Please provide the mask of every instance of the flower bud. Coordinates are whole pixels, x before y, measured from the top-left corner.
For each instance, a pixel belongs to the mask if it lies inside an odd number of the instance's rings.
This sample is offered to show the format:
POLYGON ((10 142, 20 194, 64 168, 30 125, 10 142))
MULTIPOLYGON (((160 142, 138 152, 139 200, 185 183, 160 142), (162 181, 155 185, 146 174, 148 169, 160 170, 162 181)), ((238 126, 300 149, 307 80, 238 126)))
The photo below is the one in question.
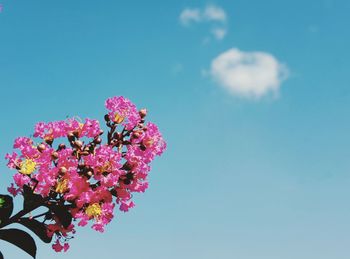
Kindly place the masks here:
POLYGON ((84 151, 80 153, 82 156, 86 156, 90 154, 89 151, 84 151))
POLYGON ((115 139, 119 139, 117 140, 122 139, 123 136, 122 133, 115 132, 113 135, 114 140, 115 139))
POLYGON ((140 144, 140 148, 143 152, 144 151, 146 150, 146 146, 142 143, 140 144))
POLYGON ((147 113, 147 109, 141 109, 139 112, 140 117, 142 118, 146 117, 147 113))
POLYGON ((74 145, 78 147, 79 148, 81 148, 83 146, 83 142, 79 140, 75 140, 77 141, 74 141, 74 145))
POLYGON ((135 131, 135 133, 134 131, 132 137, 137 138, 139 138, 141 134, 139 131, 135 131))
POLYGON ((54 151, 51 155, 51 158, 54 160, 58 159, 59 155, 58 152, 54 151))
POLYGON ((107 122, 111 121, 110 120, 109 115, 107 114, 105 115, 104 116, 104 120, 107 122))
POLYGON ((47 144, 51 146, 53 142, 53 138, 51 137, 45 137, 44 139, 47 144))
POLYGON ((95 144, 99 144, 103 141, 102 140, 99 136, 98 138, 95 138, 94 141, 95 144))
POLYGON ((62 150, 66 148, 66 145, 62 143, 60 145, 59 143, 58 150, 62 150))
POLYGON ((43 152, 46 148, 46 146, 45 145, 41 143, 41 144, 38 145, 37 148, 39 152, 43 152))
POLYGON ((67 134, 68 140, 70 141, 74 141, 75 138, 73 133, 71 132, 67 134))
POLYGON ((67 168, 63 166, 59 169, 59 171, 60 173, 65 174, 67 172, 67 168))
POLYGON ((78 132, 80 131, 77 130, 73 131, 73 135, 77 138, 79 138, 80 133, 78 132))

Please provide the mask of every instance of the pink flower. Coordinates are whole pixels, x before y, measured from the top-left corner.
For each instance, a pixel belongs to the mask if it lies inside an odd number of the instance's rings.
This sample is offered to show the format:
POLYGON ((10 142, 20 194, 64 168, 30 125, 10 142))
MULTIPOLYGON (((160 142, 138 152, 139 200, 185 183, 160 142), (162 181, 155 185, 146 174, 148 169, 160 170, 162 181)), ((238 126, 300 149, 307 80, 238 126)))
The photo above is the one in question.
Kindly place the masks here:
POLYGON ((28 184, 30 182, 30 178, 26 175, 20 173, 16 173, 13 177, 14 181, 18 187, 23 188, 23 185, 28 184))
POLYGON ((134 207, 135 205, 132 201, 130 202, 124 202, 124 200, 121 204, 119 209, 124 212, 127 212, 129 209, 134 207))
POLYGON ((67 148, 57 152, 58 154, 58 160, 57 167, 60 168, 64 167, 68 170, 72 169, 76 169, 78 165, 78 159, 74 156, 73 155, 73 151, 71 148, 67 148))
POLYGON ((85 226, 90 222, 94 230, 102 232, 114 217, 114 209, 117 204, 122 212, 126 212, 135 206, 131 195, 136 192, 144 192, 148 187, 147 178, 151 168, 150 164, 155 157, 161 155, 166 148, 166 144, 157 126, 152 123, 144 124, 147 109, 143 109, 139 111, 131 101, 123 97, 119 96, 106 99, 105 106, 109 111, 106 120, 109 131, 107 137, 107 143, 103 145, 101 136, 103 132, 100 127, 99 121, 92 119, 82 120, 76 117, 58 121, 48 122, 40 122, 35 125, 34 134, 35 139, 24 137, 15 138, 14 147, 17 151, 6 155, 8 167, 17 171, 13 177, 16 186, 12 183, 8 190, 13 196, 23 192, 25 185, 30 187, 35 194, 39 194, 43 197, 47 207, 64 205, 67 213, 71 214, 73 220, 71 225, 66 228, 63 221, 58 212, 51 211, 50 224, 46 225, 48 237, 54 237, 53 249, 57 252, 67 251, 69 247, 67 242, 75 232, 74 225, 85 226))
POLYGON ((56 121, 54 122, 50 122, 46 124, 47 123, 41 122, 37 123, 35 127, 34 137, 39 137, 46 140, 49 139, 51 140, 56 138, 63 137, 67 134, 66 130, 67 124, 65 121, 56 121))
POLYGON ((88 137, 93 138, 99 135, 101 131, 99 122, 96 120, 86 119, 85 123, 84 124, 81 129, 81 136, 85 136, 88 137))
MULTIPOLYGON (((67 175, 68 191, 65 195, 65 199, 68 200, 73 200, 79 197, 84 193, 89 191, 90 187, 89 184, 84 177, 80 176, 77 172, 72 172, 67 175)), ((83 205, 79 206, 80 207, 83 205)))
POLYGON ((87 225, 89 220, 89 216, 88 216, 83 212, 81 211, 77 213, 74 216, 74 218, 78 220, 79 219, 81 220, 78 222, 78 226, 83 226, 87 225))
POLYGON ((57 252, 63 252, 61 251, 66 252, 69 248, 69 244, 67 243, 63 243, 65 244, 61 245, 59 239, 57 239, 55 244, 52 245, 52 248, 57 252))
POLYGON ((93 169, 94 174, 93 176, 95 180, 100 181, 101 184, 106 187, 113 187, 118 183, 119 177, 122 174, 120 161, 121 159, 121 154, 115 151, 114 151, 112 147, 105 145, 103 145, 96 149, 95 154, 91 155, 85 157, 85 164, 89 166, 93 169))
POLYGON ((7 166, 10 168, 15 169, 17 165, 18 166, 20 162, 21 161, 17 159, 17 157, 18 155, 14 152, 11 154, 6 154, 5 159, 9 160, 8 161, 7 166))
POLYGON ((7 188, 8 192, 14 196, 14 197, 17 196, 18 193, 20 193, 20 188, 15 188, 13 183, 11 183, 11 186, 7 188))
POLYGON ((141 118, 138 111, 137 110, 136 106, 129 100, 121 96, 115 96, 117 97, 113 97, 106 100, 105 104, 106 108, 111 112, 108 113, 109 115, 110 120, 116 123, 121 124, 128 130, 132 129, 140 122, 141 118))

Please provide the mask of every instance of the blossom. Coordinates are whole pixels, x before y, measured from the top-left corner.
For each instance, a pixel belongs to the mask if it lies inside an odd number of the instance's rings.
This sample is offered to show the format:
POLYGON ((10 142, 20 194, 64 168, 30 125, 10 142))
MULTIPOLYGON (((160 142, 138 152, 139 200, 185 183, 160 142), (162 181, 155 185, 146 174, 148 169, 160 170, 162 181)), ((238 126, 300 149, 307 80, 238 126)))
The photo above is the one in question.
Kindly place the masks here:
POLYGON ((33 138, 23 137, 16 138, 14 142, 15 153, 6 154, 7 166, 17 171, 13 177, 14 183, 7 189, 12 195, 23 194, 26 187, 34 193, 36 197, 41 197, 49 211, 43 222, 50 221, 46 226, 48 236, 54 238, 52 248, 57 252, 67 251, 69 247, 68 241, 75 233, 74 225, 83 226, 90 224, 95 231, 103 232, 106 226, 114 217, 114 209, 117 204, 120 211, 126 212, 135 206, 133 199, 133 193, 145 192, 149 185, 147 178, 151 168, 150 164, 156 156, 160 156, 166 148, 166 144, 157 126, 150 122, 145 125, 146 109, 137 110, 136 106, 129 100, 121 96, 106 99, 105 105, 108 110, 108 114, 105 118, 106 124, 109 129, 107 135, 107 142, 103 144, 101 136, 103 133, 98 120, 87 118, 83 120, 77 117, 51 122, 40 122, 35 125, 33 138), (71 216, 73 220, 71 225, 60 218, 63 214, 71 216))
POLYGON ((133 208, 135 205, 132 201, 130 202, 122 202, 120 206, 120 210, 126 212, 131 208, 133 208))
POLYGON ((14 196, 14 197, 17 196, 18 193, 20 193, 20 188, 16 188, 12 182, 11 185, 11 186, 7 188, 8 192, 14 196))
POLYGON ((136 107, 131 101, 121 96, 117 97, 113 97, 106 100, 105 105, 106 107, 109 111, 108 115, 110 120, 118 124, 120 124, 124 125, 127 130, 130 130, 134 128, 141 119, 136 107))
POLYGON ((36 166, 37 166, 36 162, 30 159, 25 159, 22 163, 21 161, 20 168, 19 173, 20 171, 20 173, 28 175, 32 173, 36 170, 36 166))
POLYGON ((30 178, 27 177, 27 176, 20 173, 16 173, 13 177, 14 181, 18 187, 22 188, 22 187, 30 182, 30 178))
POLYGON ((94 137, 98 136, 101 132, 100 125, 99 126, 99 121, 90 119, 86 119, 86 120, 82 127, 81 128, 81 135, 84 136, 93 138, 94 137))
POLYGON ((69 248, 69 244, 68 243, 64 243, 62 246, 61 244, 58 239, 55 244, 52 245, 52 248, 57 252, 62 252, 62 251, 66 252, 69 248))
POLYGON ((86 136, 87 137, 95 137, 100 134, 101 129, 98 120, 86 119, 84 124, 75 118, 70 118, 65 120, 50 122, 48 123, 40 122, 36 124, 34 133, 34 137, 39 137, 43 139, 52 141, 53 139, 67 136, 70 133, 76 132, 80 137, 86 136))
POLYGON ((98 203, 94 203, 90 205, 85 209, 85 211, 86 215, 90 217, 96 217, 100 216, 102 212, 101 207, 98 203))
POLYGON ((8 161, 7 166, 12 169, 15 169, 18 164, 18 162, 21 162, 19 161, 18 161, 17 157, 18 157, 17 153, 13 152, 12 154, 6 154, 5 159, 9 160, 8 161))

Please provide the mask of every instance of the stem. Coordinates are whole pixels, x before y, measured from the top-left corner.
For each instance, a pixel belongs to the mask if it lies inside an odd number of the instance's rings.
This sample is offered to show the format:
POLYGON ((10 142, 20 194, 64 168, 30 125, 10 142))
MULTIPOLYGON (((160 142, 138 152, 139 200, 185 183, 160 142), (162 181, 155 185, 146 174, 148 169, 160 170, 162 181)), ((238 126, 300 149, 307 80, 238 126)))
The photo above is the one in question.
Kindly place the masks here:
POLYGON ((48 214, 49 211, 47 211, 45 212, 40 214, 32 217, 33 219, 38 218, 47 214, 48 214))
POLYGON ((5 221, 0 224, 0 228, 2 228, 8 225, 15 223, 17 223, 19 219, 29 213, 42 205, 43 204, 40 204, 36 206, 35 207, 30 209, 31 210, 26 210, 24 209, 20 211, 16 214, 10 218, 6 221, 5 221))

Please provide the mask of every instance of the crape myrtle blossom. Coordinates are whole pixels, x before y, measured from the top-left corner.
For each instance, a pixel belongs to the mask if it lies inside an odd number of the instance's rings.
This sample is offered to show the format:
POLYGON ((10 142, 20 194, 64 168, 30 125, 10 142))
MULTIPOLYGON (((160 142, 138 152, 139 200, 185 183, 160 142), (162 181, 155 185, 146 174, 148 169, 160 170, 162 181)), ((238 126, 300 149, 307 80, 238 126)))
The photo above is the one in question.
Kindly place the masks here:
POLYGON ((102 141, 103 131, 98 120, 72 118, 60 121, 48 122, 40 122, 35 125, 33 138, 19 137, 14 142, 15 152, 6 155, 7 166, 17 171, 13 177, 14 183, 7 189, 14 197, 18 194, 28 195, 28 191, 39 201, 35 207, 43 206, 49 209, 46 213, 34 217, 43 216, 48 238, 54 238, 52 248, 57 252, 66 251, 69 247, 68 240, 74 236, 76 225, 85 226, 91 223, 92 228, 99 232, 103 232, 107 224, 113 219, 115 206, 125 212, 136 205, 132 200, 132 192, 144 192, 148 187, 147 177, 150 170, 150 164, 155 157, 161 155, 166 148, 166 144, 156 125, 152 123, 145 123, 146 109, 137 110, 136 106, 129 100, 121 96, 107 99, 105 105, 108 111, 104 118, 108 129, 106 143, 102 141))
POLYGON ((126 130, 130 130, 134 128, 139 122, 141 119, 140 114, 137 110, 136 106, 129 100, 121 96, 119 97, 113 97, 106 100, 105 105, 106 107, 109 111, 108 115, 110 120, 116 123, 120 124, 121 123, 124 127, 125 125, 126 130))

